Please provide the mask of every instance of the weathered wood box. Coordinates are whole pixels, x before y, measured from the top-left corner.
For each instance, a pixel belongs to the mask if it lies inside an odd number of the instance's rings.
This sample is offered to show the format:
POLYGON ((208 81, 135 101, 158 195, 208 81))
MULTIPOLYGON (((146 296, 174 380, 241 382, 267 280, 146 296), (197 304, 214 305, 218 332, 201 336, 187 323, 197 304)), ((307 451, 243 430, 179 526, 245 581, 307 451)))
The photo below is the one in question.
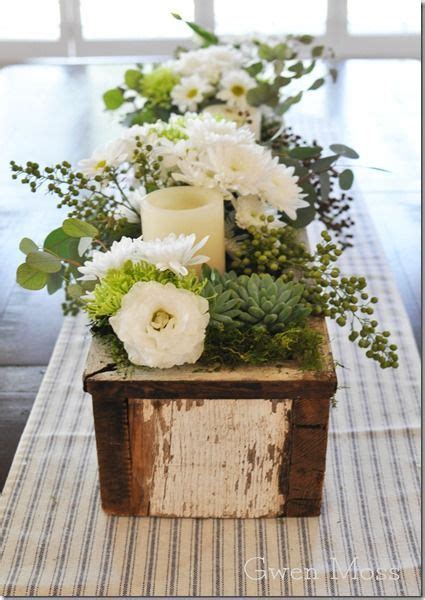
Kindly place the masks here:
POLYGON ((322 490, 325 468, 329 410, 331 398, 336 388, 336 379, 324 321, 317 322, 325 338, 326 365, 322 373, 302 372, 289 362, 276 366, 238 368, 234 370, 201 370, 198 365, 161 370, 135 368, 127 377, 120 374, 101 342, 93 339, 84 377, 85 390, 92 394, 102 503, 103 508, 108 514, 175 517, 237 517, 315 516, 320 513, 322 490))

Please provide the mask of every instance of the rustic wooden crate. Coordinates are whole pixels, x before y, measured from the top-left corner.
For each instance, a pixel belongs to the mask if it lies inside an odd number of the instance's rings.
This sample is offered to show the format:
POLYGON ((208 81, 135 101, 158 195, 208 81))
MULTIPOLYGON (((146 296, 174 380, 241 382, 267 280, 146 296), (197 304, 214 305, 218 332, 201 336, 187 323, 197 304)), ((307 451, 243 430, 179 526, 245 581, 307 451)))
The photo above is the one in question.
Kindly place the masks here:
POLYGON ((336 389, 336 379, 324 321, 318 320, 315 325, 324 335, 325 368, 321 373, 301 372, 290 361, 278 366, 246 367, 236 369, 202 370, 196 365, 163 370, 135 368, 126 376, 118 371, 101 341, 93 339, 84 376, 84 388, 92 395, 102 503, 103 508, 108 514, 119 515, 198 517, 237 517, 315 516, 320 512, 325 463, 330 400, 336 389))

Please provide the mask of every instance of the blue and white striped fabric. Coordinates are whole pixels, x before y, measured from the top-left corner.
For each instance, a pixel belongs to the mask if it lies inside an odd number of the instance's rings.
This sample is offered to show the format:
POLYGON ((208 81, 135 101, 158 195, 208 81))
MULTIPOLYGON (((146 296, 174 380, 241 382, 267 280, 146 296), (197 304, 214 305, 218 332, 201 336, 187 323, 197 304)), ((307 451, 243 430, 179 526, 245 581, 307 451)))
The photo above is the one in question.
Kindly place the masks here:
POLYGON ((378 304, 377 316, 393 333, 399 346, 400 369, 381 371, 346 340, 346 332, 329 324, 334 358, 346 367, 339 370, 338 405, 332 412, 322 517, 306 519, 208 520, 109 517, 100 508, 90 397, 82 393, 81 376, 89 341, 83 319, 66 319, 16 456, 1 501, 3 524, 0 571, 0 592, 6 596, 66 595, 89 596, 173 595, 240 596, 412 596, 420 594, 420 461, 419 359, 411 329, 362 201, 356 199, 356 248, 346 252, 342 268, 367 275, 373 293, 385 300, 378 304))

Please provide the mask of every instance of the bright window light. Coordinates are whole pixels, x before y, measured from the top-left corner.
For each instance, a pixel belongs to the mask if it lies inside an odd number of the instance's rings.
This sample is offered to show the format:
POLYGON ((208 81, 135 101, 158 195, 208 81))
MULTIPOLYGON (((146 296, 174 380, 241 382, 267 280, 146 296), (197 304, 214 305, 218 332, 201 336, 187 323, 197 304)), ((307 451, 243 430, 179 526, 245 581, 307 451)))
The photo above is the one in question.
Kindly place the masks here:
POLYGON ((54 41, 59 39, 60 35, 60 21, 59 0, 0 0, 0 40, 17 40, 21 41, 25 40, 54 41))
POLYGON ((277 0, 262 0, 258 1, 238 0, 214 0, 216 30, 218 34, 241 34, 258 33, 272 35, 276 35, 288 33, 306 33, 316 35, 324 33, 327 13, 327 0, 298 0, 290 3, 277 0))
POLYGON ((357 35, 379 34, 383 35, 388 34, 412 34, 420 33, 421 13, 421 0, 348 0, 348 30, 350 34, 357 35))
POLYGON ((108 2, 104 0, 80 0, 80 5, 83 37, 90 40, 109 39, 142 39, 165 38, 179 38, 190 37, 190 30, 186 25, 172 17, 171 12, 179 13, 184 19, 194 20, 194 7, 193 0, 154 0, 150 2, 139 0, 120 0, 116 2, 108 2))

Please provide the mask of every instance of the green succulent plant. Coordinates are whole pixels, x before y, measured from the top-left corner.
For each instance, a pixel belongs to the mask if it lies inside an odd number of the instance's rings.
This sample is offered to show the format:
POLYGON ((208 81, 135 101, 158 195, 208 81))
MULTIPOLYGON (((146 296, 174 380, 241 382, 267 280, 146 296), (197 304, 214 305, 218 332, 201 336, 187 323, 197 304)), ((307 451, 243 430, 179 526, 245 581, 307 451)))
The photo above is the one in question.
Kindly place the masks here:
POLYGON ((311 310, 305 305, 302 298, 304 289, 303 284, 275 279, 269 274, 257 274, 237 276, 233 271, 222 275, 205 267, 203 273, 207 281, 202 293, 210 301, 210 316, 212 325, 224 324, 242 328, 262 327, 272 334, 283 332, 289 327, 303 323, 311 310))

